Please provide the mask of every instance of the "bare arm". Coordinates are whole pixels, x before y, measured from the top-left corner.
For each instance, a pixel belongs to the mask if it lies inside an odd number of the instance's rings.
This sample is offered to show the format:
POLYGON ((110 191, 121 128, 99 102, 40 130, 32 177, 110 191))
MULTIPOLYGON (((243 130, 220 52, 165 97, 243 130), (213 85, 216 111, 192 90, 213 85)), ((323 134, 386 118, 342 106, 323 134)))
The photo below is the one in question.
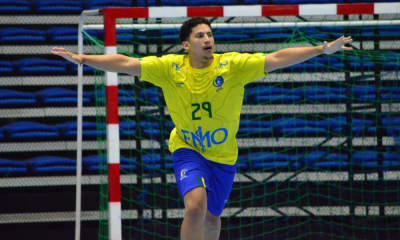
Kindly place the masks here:
POLYGON ((312 47, 305 47, 291 48, 283 49, 273 53, 266 55, 265 62, 265 72, 269 72, 303 62, 313 57, 317 56, 321 54, 329 54, 334 53, 340 50, 345 50, 349 51, 353 48, 343 46, 346 44, 352 42, 352 38, 343 36, 338 39, 330 43, 324 42, 324 45, 320 46, 312 47))
MULTIPOLYGON (((128 57, 120 54, 111 54, 109 55, 85 55, 85 64, 97 69, 104 71, 124 73, 129 74, 135 76, 141 76, 141 68, 139 60, 140 59, 128 57)), ((84 59, 83 55, 80 55, 69 52, 65 49, 56 47, 52 49, 51 53, 62 57, 71 62, 78 64, 83 63, 84 59)))

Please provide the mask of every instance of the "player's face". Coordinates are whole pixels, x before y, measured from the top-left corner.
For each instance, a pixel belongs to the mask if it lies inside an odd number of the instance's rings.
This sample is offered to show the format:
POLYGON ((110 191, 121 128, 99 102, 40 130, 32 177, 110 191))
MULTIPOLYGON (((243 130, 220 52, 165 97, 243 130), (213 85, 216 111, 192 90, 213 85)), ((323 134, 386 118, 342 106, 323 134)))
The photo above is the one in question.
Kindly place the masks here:
POLYGON ((213 35, 211 30, 209 26, 205 24, 200 24, 193 28, 192 27, 192 31, 189 37, 189 41, 185 41, 183 44, 184 47, 188 52, 191 58, 195 58, 199 61, 207 61, 213 59, 214 41, 213 35))

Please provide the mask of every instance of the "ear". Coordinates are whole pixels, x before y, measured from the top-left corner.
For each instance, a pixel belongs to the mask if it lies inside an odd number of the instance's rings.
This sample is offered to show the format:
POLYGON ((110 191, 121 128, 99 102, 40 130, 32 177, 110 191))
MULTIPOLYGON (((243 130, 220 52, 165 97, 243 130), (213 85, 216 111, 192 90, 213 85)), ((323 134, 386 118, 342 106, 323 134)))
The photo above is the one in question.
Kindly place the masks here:
POLYGON ((183 48, 188 51, 190 46, 188 41, 183 41, 182 44, 183 48))

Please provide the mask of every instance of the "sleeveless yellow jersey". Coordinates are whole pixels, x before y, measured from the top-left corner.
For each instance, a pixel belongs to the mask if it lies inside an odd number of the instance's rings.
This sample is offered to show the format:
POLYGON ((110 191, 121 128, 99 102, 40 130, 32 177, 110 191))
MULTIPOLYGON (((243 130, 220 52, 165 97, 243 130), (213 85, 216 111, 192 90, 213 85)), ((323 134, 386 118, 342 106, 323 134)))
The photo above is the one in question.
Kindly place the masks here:
POLYGON ((175 126, 171 133, 169 143, 169 150, 173 152, 180 148, 189 148, 197 151, 209 160, 224 164, 233 165, 237 161, 238 150, 235 136, 238 130, 243 99, 245 85, 264 76, 265 54, 258 53, 254 54, 231 53, 215 54, 212 65, 203 69, 195 69, 190 66, 188 55, 167 55, 160 57, 146 57, 139 59, 141 63, 141 80, 149 82, 162 88, 168 109, 175 126))

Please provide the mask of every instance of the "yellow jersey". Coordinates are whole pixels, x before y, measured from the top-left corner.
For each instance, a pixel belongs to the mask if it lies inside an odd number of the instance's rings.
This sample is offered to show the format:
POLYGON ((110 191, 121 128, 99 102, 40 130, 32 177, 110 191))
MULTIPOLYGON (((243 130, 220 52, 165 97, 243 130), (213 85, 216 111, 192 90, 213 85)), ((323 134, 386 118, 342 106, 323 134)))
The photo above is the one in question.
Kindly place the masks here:
POLYGON ((223 164, 234 165, 237 159, 238 151, 236 136, 238 130, 244 93, 244 85, 268 75, 264 73, 265 61, 265 53, 245 54, 232 52, 223 54, 214 54, 213 63, 208 67, 201 69, 195 69, 190 66, 188 55, 167 55, 160 57, 146 57, 139 59, 141 64, 141 73, 140 80, 147 81, 162 88, 165 99, 170 115, 175 126, 170 135, 169 148, 171 152, 181 148, 189 148, 197 151, 209 160, 223 164))

